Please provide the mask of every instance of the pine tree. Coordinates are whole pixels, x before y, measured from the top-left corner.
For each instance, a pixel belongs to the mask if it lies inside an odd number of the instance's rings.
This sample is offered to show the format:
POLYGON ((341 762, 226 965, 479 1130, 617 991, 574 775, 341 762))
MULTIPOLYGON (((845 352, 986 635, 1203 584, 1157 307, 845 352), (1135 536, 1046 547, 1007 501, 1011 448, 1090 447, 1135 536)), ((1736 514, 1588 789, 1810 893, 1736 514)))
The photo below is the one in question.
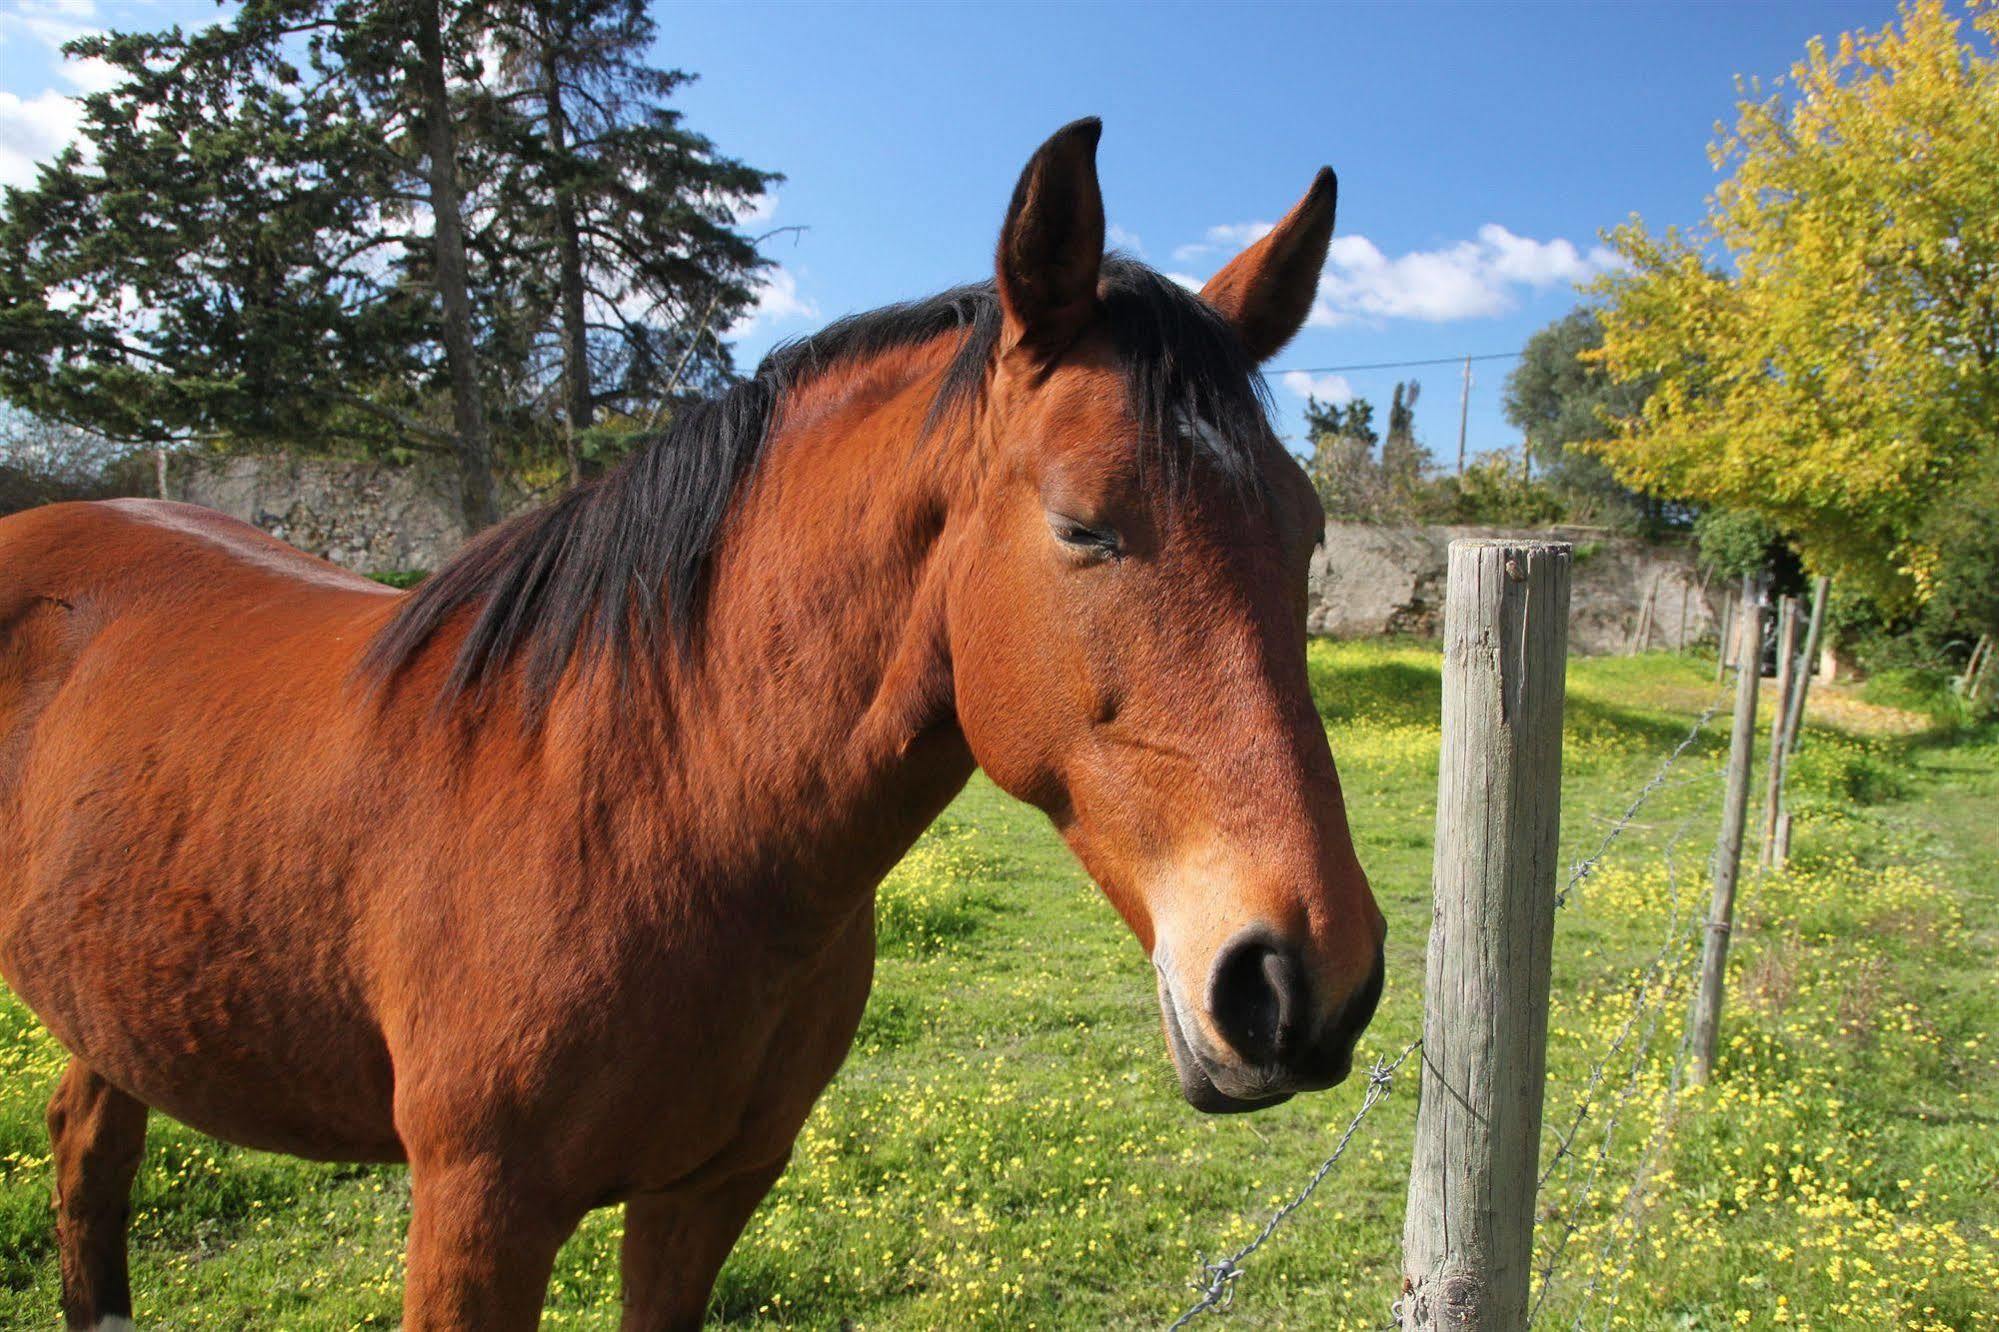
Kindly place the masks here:
POLYGON ((249 0, 230 21, 197 32, 93 36, 69 49, 116 65, 125 82, 87 103, 84 150, 68 150, 31 189, 9 191, 0 225, 0 392, 25 409, 124 441, 445 453, 456 461, 468 526, 496 517, 495 424, 518 446, 547 414, 538 343, 553 328, 582 353, 563 364, 567 425, 587 429, 596 407, 670 389, 690 365, 696 378, 730 369, 716 331, 748 304, 758 258, 732 224, 744 200, 775 178, 721 157, 663 104, 685 76, 641 63, 651 26, 635 5, 604 0, 519 0, 497 7, 466 0, 249 0))
POLYGON ((1381 467, 1391 484, 1405 491, 1419 482, 1428 461, 1427 453, 1415 437, 1413 422, 1414 407, 1420 394, 1420 383, 1413 381, 1396 383, 1392 395, 1388 427, 1382 446, 1381 467))
POLYGON ((748 202, 782 178, 718 154, 710 140, 689 130, 667 101, 691 76, 644 63, 656 31, 640 0, 519 0, 490 12, 500 63, 492 95, 518 137, 506 211, 534 222, 522 230, 527 273, 553 275, 554 291, 544 297, 559 350, 560 392, 572 476, 584 469, 577 441, 587 435, 602 406, 630 415, 644 403, 731 370, 719 333, 755 299, 752 281, 762 261, 733 224, 748 202))

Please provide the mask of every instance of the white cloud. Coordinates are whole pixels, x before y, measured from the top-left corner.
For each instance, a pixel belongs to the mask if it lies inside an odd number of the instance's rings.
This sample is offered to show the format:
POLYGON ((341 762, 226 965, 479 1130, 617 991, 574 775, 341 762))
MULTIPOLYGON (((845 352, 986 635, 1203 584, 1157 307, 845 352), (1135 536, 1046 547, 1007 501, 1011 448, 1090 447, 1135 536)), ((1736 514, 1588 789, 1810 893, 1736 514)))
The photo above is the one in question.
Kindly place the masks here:
POLYGON ((1270 233, 1274 228, 1274 223, 1258 221, 1235 224, 1224 224, 1210 227, 1206 233, 1209 243, 1228 246, 1239 250, 1247 247, 1270 233))
POLYGON ((1309 322, 1323 326, 1336 325, 1357 316, 1382 319, 1401 318, 1440 322, 1499 314, 1509 305, 1503 281, 1490 271, 1490 265, 1477 245, 1466 241, 1442 250, 1413 252, 1391 259, 1364 236, 1346 236, 1334 240, 1319 286, 1319 298, 1309 322))
POLYGON ((52 56, 59 56, 59 47, 70 39, 100 31, 92 21, 97 17, 93 0, 14 0, 0 17, 6 28, 25 33, 30 39, 48 47, 52 56))
POLYGON ((126 76, 124 72, 106 61, 94 57, 85 59, 65 58, 60 71, 63 78, 83 96, 99 92, 108 91, 123 82, 126 76))
POLYGON ((1445 322, 1498 315, 1515 306, 1520 290, 1584 283, 1612 265, 1614 258, 1599 246, 1585 254, 1565 238, 1542 241, 1516 235, 1500 224, 1489 223, 1478 229, 1477 238, 1439 249, 1388 256, 1364 236, 1342 236, 1333 241, 1310 323, 1330 327, 1359 318, 1445 322))
POLYGON ((1585 256, 1567 239, 1539 242, 1515 235, 1499 224, 1489 223, 1479 228, 1478 239, 1494 257, 1493 271, 1509 280, 1541 287, 1563 282, 1575 284, 1585 282, 1621 262, 1613 252, 1602 246, 1593 247, 1585 256))
POLYGON ((818 318, 820 313, 816 303, 800 295, 795 275, 781 265, 766 270, 758 287, 755 305, 743 318, 724 331, 724 336, 733 339, 745 338, 779 323, 818 318))
POLYGON ((1107 228, 1107 242, 1112 247, 1120 249, 1141 258, 1147 253, 1140 237, 1117 223, 1113 222, 1107 228))
POLYGON ((1202 242, 1180 245, 1172 253, 1176 261, 1187 263, 1220 252, 1234 252, 1246 248, 1275 228, 1273 223, 1261 221, 1220 225, 1208 227, 1202 242))
POLYGON ((778 207, 778 195, 774 192, 761 192, 747 198, 738 206, 736 214, 736 225, 745 227, 763 223, 773 219, 778 207))
MULTIPOLYGON (((1522 289, 1538 291, 1556 285, 1584 283, 1619 263, 1615 255, 1599 245, 1585 252, 1565 238, 1543 241, 1517 235, 1497 222, 1480 226, 1475 238, 1437 249, 1412 251, 1391 257, 1362 234, 1334 237, 1309 323, 1325 328, 1359 320, 1409 319, 1436 323, 1493 316, 1514 308, 1522 289)), ((1177 248, 1174 255, 1182 261, 1239 250, 1270 232, 1270 223, 1250 222, 1209 227, 1202 242, 1177 248)))
MULTIPOLYGON (((34 182, 38 165, 52 158, 79 135, 82 117, 81 102, 51 88, 30 97, 0 90, 0 185, 28 186, 34 182)), ((119 72, 102 60, 68 60, 59 50, 65 42, 100 31, 91 21, 96 17, 94 0, 21 0, 0 13, 0 35, 9 40, 20 38, 45 49, 45 58, 64 83, 79 96, 109 89, 121 79, 119 72)))
POLYGON ((49 160, 76 137, 81 121, 81 105, 74 100, 52 90, 26 100, 11 92, 0 92, 0 185, 28 186, 34 183, 39 163, 49 160))
POLYGON ((1170 271, 1165 274, 1170 280, 1195 293, 1199 293, 1205 284, 1202 279, 1182 272, 1170 271))
POLYGON ((1315 398, 1327 404, 1343 404, 1354 397, 1351 383, 1342 374, 1314 375, 1304 371, 1290 371, 1283 375, 1281 381, 1288 391, 1301 398, 1315 398))

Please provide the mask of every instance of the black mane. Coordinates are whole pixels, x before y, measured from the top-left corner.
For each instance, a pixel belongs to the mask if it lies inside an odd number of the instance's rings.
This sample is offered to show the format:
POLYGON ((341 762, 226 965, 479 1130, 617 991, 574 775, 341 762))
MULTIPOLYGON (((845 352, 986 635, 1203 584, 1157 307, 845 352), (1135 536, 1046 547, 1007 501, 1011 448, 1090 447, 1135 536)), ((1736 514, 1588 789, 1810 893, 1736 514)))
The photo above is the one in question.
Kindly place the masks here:
MULTIPOLYGON (((743 480, 754 472, 788 392, 831 367, 956 334, 962 338, 929 413, 930 430, 976 405, 1001 334, 1002 316, 994 285, 987 282, 841 319, 817 334, 775 347, 749 379, 711 398, 680 408, 670 423, 612 472, 484 533, 416 589, 368 648, 363 668, 382 680, 394 677, 459 610, 478 608, 445 684, 445 700, 481 688, 519 657, 530 716, 536 716, 573 658, 661 649, 669 635, 684 647, 698 627, 704 576, 743 480)), ((1268 431, 1264 385, 1246 348, 1209 305, 1154 270, 1117 254, 1105 258, 1101 286, 1104 322, 1124 371, 1131 409, 1140 422, 1146 460, 1177 487, 1197 454, 1233 489, 1248 495, 1262 490, 1254 446, 1268 431)))

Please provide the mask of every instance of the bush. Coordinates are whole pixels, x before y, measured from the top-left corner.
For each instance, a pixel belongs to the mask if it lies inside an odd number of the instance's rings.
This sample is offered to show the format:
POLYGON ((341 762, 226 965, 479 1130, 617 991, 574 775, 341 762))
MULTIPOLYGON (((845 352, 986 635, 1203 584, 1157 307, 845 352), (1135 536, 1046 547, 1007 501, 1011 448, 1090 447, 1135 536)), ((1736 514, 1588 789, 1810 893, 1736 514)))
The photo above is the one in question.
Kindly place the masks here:
POLYGON ((1570 516, 1565 498, 1548 482, 1524 477, 1511 458, 1503 455, 1468 463, 1462 475, 1446 475, 1431 481, 1427 516, 1450 522, 1532 527, 1560 523, 1570 516))
POLYGON ((1989 698, 1974 704, 1957 693, 1958 675, 1952 670, 1921 666, 1907 666, 1883 670, 1869 679, 1862 688, 1862 696, 1866 701, 1922 714, 1939 730, 1953 733, 1995 715, 1995 702, 1989 698))
POLYGON ((1903 796, 1905 785, 1890 758, 1873 745, 1827 734, 1813 733, 1791 758, 1786 776, 1793 804, 1801 809, 1820 802, 1864 806, 1880 804, 1903 796))
POLYGON ((422 582, 428 576, 429 570, 388 570, 372 572, 367 576, 375 581, 397 589, 409 589, 422 582))
POLYGON ((1772 563, 1772 552, 1781 545, 1781 535, 1769 521, 1756 514, 1736 510, 1708 509, 1695 518, 1693 527, 1702 569, 1714 577, 1732 579, 1763 573, 1772 563))
POLYGON ((0 462, 0 515, 58 502, 129 497, 145 497, 154 494, 155 483, 151 456, 135 454, 114 460, 99 471, 88 473, 63 471, 12 462, 0 462))

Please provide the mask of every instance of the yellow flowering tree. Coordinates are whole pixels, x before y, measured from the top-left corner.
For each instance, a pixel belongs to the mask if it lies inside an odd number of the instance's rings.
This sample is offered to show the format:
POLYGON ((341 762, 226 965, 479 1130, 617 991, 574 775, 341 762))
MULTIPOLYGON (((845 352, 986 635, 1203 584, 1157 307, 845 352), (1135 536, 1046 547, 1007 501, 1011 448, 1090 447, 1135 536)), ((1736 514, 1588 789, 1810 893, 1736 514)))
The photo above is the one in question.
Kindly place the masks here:
POLYGON ((1653 234, 1636 218, 1609 237, 1628 266, 1602 280, 1603 361, 1618 378, 1656 381, 1642 412, 1589 446, 1626 484, 1657 494, 1762 514, 1779 525, 1810 565, 1890 600, 1928 596, 1942 555, 1931 522, 1965 471, 1994 448, 1999 403, 1999 9, 1979 0, 1968 28, 1937 0, 1916 0, 1882 31, 1814 41, 1775 95, 1747 85, 1734 128, 1710 149, 1721 179, 1700 229, 1653 234))

